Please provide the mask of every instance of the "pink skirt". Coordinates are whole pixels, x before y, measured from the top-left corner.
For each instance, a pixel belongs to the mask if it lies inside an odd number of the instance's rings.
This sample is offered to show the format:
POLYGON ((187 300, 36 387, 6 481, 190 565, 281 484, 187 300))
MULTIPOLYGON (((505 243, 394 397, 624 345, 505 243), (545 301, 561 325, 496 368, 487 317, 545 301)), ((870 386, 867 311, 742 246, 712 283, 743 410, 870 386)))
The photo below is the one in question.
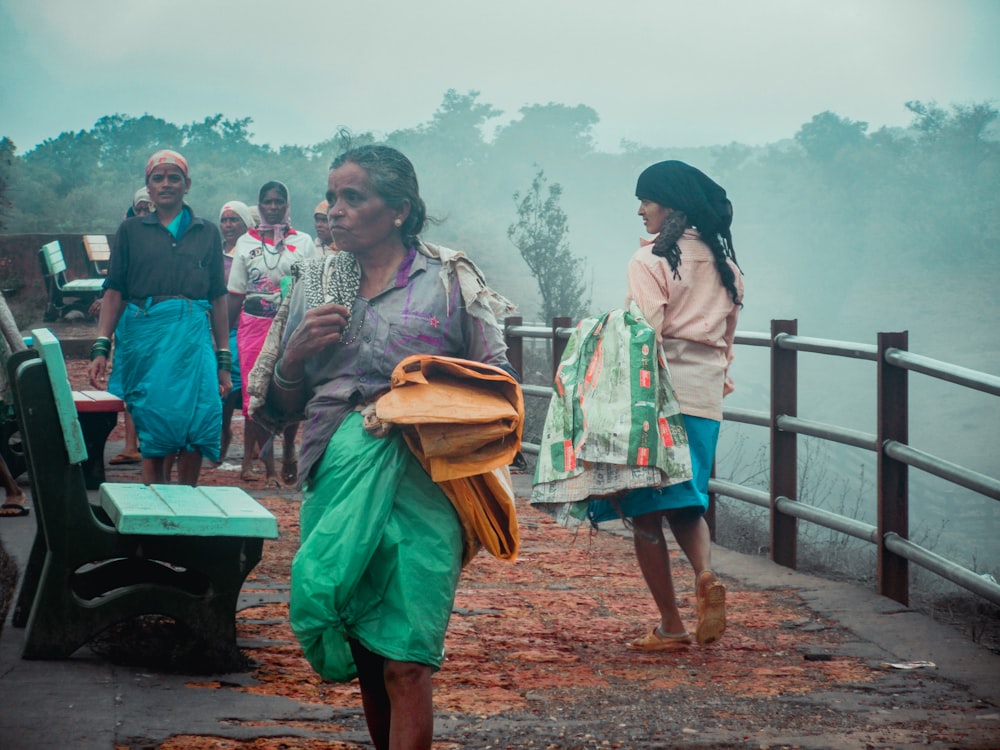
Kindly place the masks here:
MULTIPOLYGON (((273 319, 251 315, 241 310, 237 333, 237 349, 241 374, 245 373, 244 377, 248 376, 258 357, 271 326, 273 319)), ((248 409, 250 396, 249 389, 245 387, 242 390, 242 413, 245 418, 249 418, 248 409)))

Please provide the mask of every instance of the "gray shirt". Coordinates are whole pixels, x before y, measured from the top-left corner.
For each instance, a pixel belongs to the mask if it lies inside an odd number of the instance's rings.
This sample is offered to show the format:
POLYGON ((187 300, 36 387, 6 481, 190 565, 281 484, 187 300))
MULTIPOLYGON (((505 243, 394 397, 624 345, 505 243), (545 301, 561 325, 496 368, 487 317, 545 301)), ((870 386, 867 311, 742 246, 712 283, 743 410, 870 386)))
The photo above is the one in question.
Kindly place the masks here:
MULTIPOLYGON (((390 286, 369 300, 359 296, 353 302, 350 323, 341 341, 305 363, 305 375, 309 398, 305 408, 299 464, 300 476, 307 478, 313 466, 322 456, 330 439, 348 413, 389 390, 392 371, 399 362, 412 354, 435 354, 457 357, 508 368, 503 330, 497 321, 472 316, 466 310, 457 276, 449 274, 447 286, 442 280, 440 261, 411 249, 390 286)), ((283 344, 301 322, 306 310, 303 284, 297 284, 292 293, 283 344)))

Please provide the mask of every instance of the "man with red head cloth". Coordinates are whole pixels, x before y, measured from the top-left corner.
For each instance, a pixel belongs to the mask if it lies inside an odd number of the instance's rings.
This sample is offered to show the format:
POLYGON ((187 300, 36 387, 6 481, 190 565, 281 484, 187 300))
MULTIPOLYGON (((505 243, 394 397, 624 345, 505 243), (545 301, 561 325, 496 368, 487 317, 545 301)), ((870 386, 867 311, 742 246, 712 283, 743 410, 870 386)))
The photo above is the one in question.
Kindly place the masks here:
POLYGON ((156 212, 130 218, 121 224, 113 243, 96 341, 92 348, 89 375, 93 387, 107 388, 123 398, 135 424, 143 457, 143 480, 148 484, 166 482, 165 458, 178 453, 178 481, 192 486, 197 483, 203 458, 218 461, 220 448, 221 400, 230 392, 232 355, 228 348, 227 298, 219 229, 195 215, 184 199, 192 184, 186 159, 176 151, 162 150, 150 156, 145 169, 146 186, 156 212), (115 366, 108 382, 108 358, 113 334, 116 338, 115 366))

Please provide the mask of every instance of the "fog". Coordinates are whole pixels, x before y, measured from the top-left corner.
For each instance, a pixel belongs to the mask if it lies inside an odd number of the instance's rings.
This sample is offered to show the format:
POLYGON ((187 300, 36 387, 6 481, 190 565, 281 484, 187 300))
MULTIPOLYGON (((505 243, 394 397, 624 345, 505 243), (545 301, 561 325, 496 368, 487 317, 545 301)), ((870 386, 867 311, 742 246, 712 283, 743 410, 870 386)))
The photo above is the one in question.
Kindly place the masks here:
MULTIPOLYGON (((797 319, 801 335, 874 344, 877 332, 908 330, 911 351, 987 372, 1000 373, 1000 339, 997 335, 1000 228, 997 102, 1000 95, 1000 5, 993 0, 717 0, 629 0, 606 6, 569 2, 384 2, 377 7, 288 0, 279 6, 196 3, 129 5, 112 0, 23 2, 0 0, 0 153, 0 189, 10 205, 0 205, 2 232, 113 232, 141 179, 144 160, 158 147, 180 148, 192 164, 194 210, 212 220, 229 198, 253 203, 261 183, 278 178, 290 186, 293 223, 311 231, 311 211, 325 191, 326 168, 349 134, 355 142, 385 141, 413 159, 434 223, 425 237, 468 252, 529 320, 538 320, 541 301, 536 284, 506 234, 516 215, 513 193, 526 190, 538 171, 561 188, 574 274, 586 281, 593 313, 623 304, 625 263, 643 235, 633 188, 640 170, 659 159, 681 158, 703 169, 726 188, 736 208, 733 235, 747 290, 740 330, 767 331, 772 319, 797 319)), ((1000 400, 913 377, 911 441, 919 447, 993 476, 1000 476, 1000 400)), ((913 471, 921 522, 933 530, 947 519, 942 550, 1000 567, 997 502, 940 488, 913 471)), ((802 354, 801 416, 874 431, 874 369, 869 362, 834 362, 802 354)), ((765 352, 739 350, 731 406, 763 410, 769 401, 765 352)), ((834 479, 871 480, 870 458, 840 449, 823 458, 834 479)), ((725 450, 740 442, 726 424, 725 450)))

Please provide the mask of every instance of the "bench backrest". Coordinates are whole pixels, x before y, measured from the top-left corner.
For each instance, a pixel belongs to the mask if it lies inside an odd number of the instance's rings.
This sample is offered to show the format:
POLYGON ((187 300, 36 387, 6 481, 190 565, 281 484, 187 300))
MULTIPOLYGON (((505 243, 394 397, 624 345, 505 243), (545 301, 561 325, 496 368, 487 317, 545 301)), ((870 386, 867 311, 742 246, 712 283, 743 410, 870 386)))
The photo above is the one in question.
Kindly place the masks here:
POLYGON ((47 275, 53 276, 57 276, 66 270, 66 264, 59 240, 44 244, 40 251, 47 275))
POLYGON ((111 250, 107 235, 84 235, 83 239, 89 260, 96 263, 101 263, 109 261, 111 250))
POLYGON ((49 378, 70 463, 81 463, 87 459, 84 437, 75 405, 61 346, 58 340, 49 329, 33 329, 32 334, 32 346, 46 364, 49 378))

